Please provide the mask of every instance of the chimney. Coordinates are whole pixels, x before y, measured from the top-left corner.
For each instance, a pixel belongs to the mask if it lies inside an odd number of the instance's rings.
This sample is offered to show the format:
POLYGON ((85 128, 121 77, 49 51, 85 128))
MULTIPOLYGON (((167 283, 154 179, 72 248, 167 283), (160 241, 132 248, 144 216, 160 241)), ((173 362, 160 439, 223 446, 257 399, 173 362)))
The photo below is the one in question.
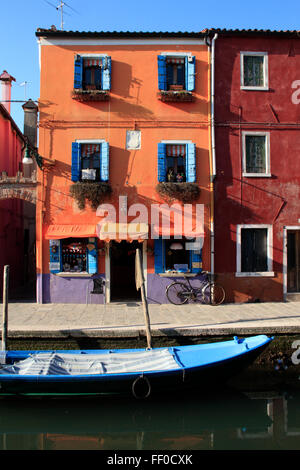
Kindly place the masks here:
POLYGON ((2 100, 1 98, 2 103, 9 113, 10 113, 11 105, 11 87, 12 87, 11 83, 12 81, 16 81, 15 78, 8 74, 8 73, 5 69, 0 76, 0 78, 2 91, 1 96, 2 94, 2 100))
POLYGON ((27 137, 29 142, 33 147, 37 147, 37 123, 38 107, 30 98, 22 107, 24 111, 24 129, 23 133, 25 137, 27 137))

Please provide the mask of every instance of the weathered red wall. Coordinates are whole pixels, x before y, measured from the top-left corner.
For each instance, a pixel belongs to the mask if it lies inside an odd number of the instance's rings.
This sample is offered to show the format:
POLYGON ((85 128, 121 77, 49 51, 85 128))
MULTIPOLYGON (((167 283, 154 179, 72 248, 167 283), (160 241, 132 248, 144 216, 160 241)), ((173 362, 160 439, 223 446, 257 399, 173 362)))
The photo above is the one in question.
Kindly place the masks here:
MULTIPOLYGON (((10 279, 9 284, 11 289, 17 286, 23 281, 24 276, 23 267, 24 250, 23 235, 23 201, 18 199, 9 199, 5 200, 0 200, 0 277, 0 291, 2 294, 3 265, 10 265, 10 279)), ((11 122, 0 110, 0 172, 5 171, 8 176, 15 176, 22 158, 22 150, 23 142, 14 128, 11 122)))
POLYGON ((216 42, 216 67, 215 98, 217 175, 215 183, 215 268, 220 280, 226 286, 228 300, 242 301, 265 300, 282 300, 283 292, 282 280, 283 256, 283 226, 288 225, 299 225, 300 212, 299 201, 300 165, 299 153, 300 147, 299 121, 300 115, 300 105, 292 103, 292 95, 297 90, 292 87, 292 83, 300 78, 300 42, 292 39, 269 37, 246 37, 233 35, 232 37, 219 37, 216 42), (268 278, 236 277, 236 224, 273 224, 273 265, 274 277, 268 278), (242 130, 270 131, 270 147, 271 177, 242 177, 242 130), (269 76, 269 91, 240 90, 240 51, 253 51, 268 52, 269 76))

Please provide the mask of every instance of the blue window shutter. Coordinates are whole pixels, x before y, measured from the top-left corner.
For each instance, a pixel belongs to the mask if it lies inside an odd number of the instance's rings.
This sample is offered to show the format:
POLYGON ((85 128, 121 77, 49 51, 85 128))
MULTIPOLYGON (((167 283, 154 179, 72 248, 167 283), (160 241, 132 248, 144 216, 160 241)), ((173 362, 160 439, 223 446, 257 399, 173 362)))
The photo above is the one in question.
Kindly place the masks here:
POLYGON ((185 58, 185 64, 186 84, 186 90, 189 91, 193 91, 195 87, 195 56, 190 57, 190 56, 185 58))
POLYGON ((159 90, 167 90, 167 73, 166 60, 166 56, 160 55, 159 55, 157 59, 158 59, 158 86, 159 90))
POLYGON ((107 56, 106 56, 102 58, 102 89, 105 90, 110 90, 111 88, 111 57, 107 56))
POLYGON ((162 143, 158 143, 158 180, 159 182, 163 182, 166 181, 166 144, 162 143))
POLYGON ((109 179, 109 143, 107 142, 103 142, 102 144, 101 142, 100 157, 100 180, 103 181, 108 181, 109 179))
POLYGON ((76 142, 72 142, 72 159, 71 174, 71 178, 73 182, 76 182, 80 180, 81 162, 80 148, 80 144, 76 142))
POLYGON ((200 250, 191 250, 191 272, 194 273, 201 272, 202 270, 202 249, 200 250))
POLYGON ((62 258, 61 241, 59 240, 49 240, 49 251, 50 251, 49 255, 50 261, 49 265, 49 269, 52 274, 58 273, 62 271, 62 258))
POLYGON ((154 255, 155 269, 155 273, 162 273, 165 271, 164 266, 165 266, 164 257, 164 240, 161 238, 154 240, 154 255))
POLYGON ((173 65, 171 64, 167 64, 166 67, 166 82, 167 80, 166 86, 167 84, 166 88, 167 90, 167 86, 170 85, 174 84, 173 81, 173 65))
POLYGON ((82 84, 83 66, 83 58, 79 55, 78 54, 75 58, 74 67, 74 89, 78 89, 82 88, 82 84))
POLYGON ((193 143, 189 143, 188 145, 187 143, 186 162, 186 181, 189 182, 196 182, 196 158, 195 144, 193 143))
POLYGON ((97 273, 98 269, 98 257, 97 242, 97 238, 92 238, 88 240, 88 247, 90 246, 89 245, 93 245, 93 248, 89 250, 87 247, 88 272, 91 274, 97 273))

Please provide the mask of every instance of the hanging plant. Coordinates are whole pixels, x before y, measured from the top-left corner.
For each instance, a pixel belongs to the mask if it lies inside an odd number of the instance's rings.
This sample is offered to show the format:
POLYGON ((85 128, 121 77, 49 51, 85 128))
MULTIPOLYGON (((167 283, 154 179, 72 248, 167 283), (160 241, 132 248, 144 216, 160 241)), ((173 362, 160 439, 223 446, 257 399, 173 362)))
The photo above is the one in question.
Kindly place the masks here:
POLYGON ((80 101, 105 101, 109 100, 110 95, 108 91, 102 90, 89 90, 75 89, 73 90, 72 91, 72 98, 77 100, 80 101))
POLYGON ((179 183, 175 182, 160 182, 156 187, 156 191, 163 197, 172 200, 176 199, 181 201, 185 203, 191 202, 199 198, 200 192, 200 188, 196 183, 182 182, 179 183))
POLYGON ((70 188, 70 192, 71 196, 75 199, 78 205, 79 209, 84 210, 86 203, 87 199, 92 207, 95 211, 99 205, 108 197, 109 197, 112 191, 110 184, 107 182, 101 182, 87 181, 85 182, 77 182, 73 184, 70 188))
POLYGON ((158 96, 160 100, 165 102, 170 101, 194 101, 195 98, 192 92, 185 90, 173 90, 165 91, 161 90, 158 94, 158 96))

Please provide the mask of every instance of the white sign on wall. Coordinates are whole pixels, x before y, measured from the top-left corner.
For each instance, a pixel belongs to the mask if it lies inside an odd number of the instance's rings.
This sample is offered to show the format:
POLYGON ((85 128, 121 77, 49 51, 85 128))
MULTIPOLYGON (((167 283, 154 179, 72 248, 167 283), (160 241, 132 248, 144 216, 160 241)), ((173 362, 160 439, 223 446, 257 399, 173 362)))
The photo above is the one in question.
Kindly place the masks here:
POLYGON ((141 131, 136 131, 128 130, 126 134, 126 149, 129 150, 136 150, 141 148, 141 131))

